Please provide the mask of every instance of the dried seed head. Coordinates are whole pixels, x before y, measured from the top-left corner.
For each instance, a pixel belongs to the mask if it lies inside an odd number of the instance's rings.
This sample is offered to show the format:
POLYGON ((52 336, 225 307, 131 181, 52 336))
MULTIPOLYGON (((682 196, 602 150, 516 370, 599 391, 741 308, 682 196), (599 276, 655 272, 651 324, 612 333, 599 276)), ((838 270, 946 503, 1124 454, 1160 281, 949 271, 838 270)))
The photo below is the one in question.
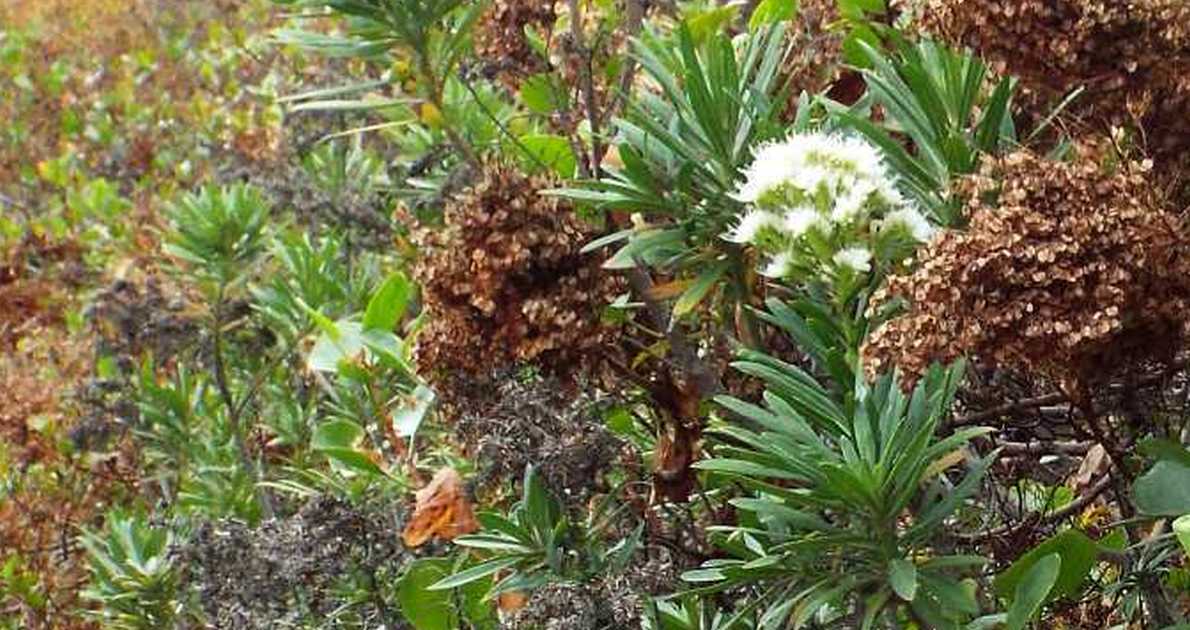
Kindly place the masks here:
POLYGON ((623 288, 621 279, 600 270, 599 256, 579 254, 582 246, 594 236, 594 230, 575 216, 573 209, 555 198, 538 195, 552 183, 542 177, 529 177, 508 166, 492 164, 485 167, 480 180, 447 204, 443 227, 421 229, 413 236, 424 256, 414 270, 432 317, 419 339, 419 362, 433 370, 461 370, 474 374, 486 373, 507 363, 534 362, 551 371, 570 373, 589 364, 590 353, 616 335, 616 331, 600 323, 602 310, 623 288))
POLYGON ((950 361, 966 354, 990 363, 1034 371, 1068 385, 1086 385, 1140 359, 1156 358, 1176 347, 1186 331, 1186 309, 1190 302, 1190 246, 1180 221, 1151 195, 1146 177, 1137 171, 1104 174, 1091 162, 1052 163, 1025 151, 986 161, 981 171, 960 183, 958 194, 965 201, 970 223, 966 230, 946 232, 925 249, 915 272, 893 277, 873 299, 873 312, 897 296, 909 302, 908 311, 877 329, 863 351, 870 373, 898 367, 913 381, 934 361, 950 361))
POLYGON ((954 45, 970 47, 1001 71, 1022 78, 1022 101, 1037 122, 1066 93, 1083 86, 1086 90, 1068 110, 1098 129, 1107 126, 1139 127, 1144 150, 1153 157, 1159 174, 1174 179, 1173 184, 1184 183, 1190 139, 1190 3, 1180 0, 955 0, 928 0, 917 20, 923 30, 954 45))

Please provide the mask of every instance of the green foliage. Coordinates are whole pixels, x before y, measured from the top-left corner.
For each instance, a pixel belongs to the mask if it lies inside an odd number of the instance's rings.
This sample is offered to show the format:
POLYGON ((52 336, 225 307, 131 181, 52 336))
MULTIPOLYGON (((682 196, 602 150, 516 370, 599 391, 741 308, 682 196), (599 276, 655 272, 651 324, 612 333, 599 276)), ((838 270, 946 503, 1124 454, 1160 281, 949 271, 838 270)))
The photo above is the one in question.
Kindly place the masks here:
MULTIPOLYGON (((787 53, 783 27, 778 25, 747 35, 737 48, 724 38, 711 38, 700 46, 685 25, 672 36, 646 35, 636 42, 635 52, 643 69, 660 91, 641 90, 629 104, 627 114, 616 122, 619 154, 624 167, 609 169, 604 178, 579 181, 579 186, 555 192, 575 200, 618 211, 643 213, 650 225, 622 231, 592 243, 590 249, 627 240, 606 266, 613 268, 635 267, 637 261, 669 271, 698 275, 682 305, 687 312, 719 282, 729 277, 734 300, 745 300, 747 291, 743 280, 749 271, 736 246, 720 238, 744 206, 732 197, 739 184, 740 170, 750 162, 755 145, 788 132, 779 119, 786 104, 780 80, 781 63, 787 53)), ((808 110, 804 106, 799 125, 806 125, 808 110)))
POLYGON ((340 237, 328 236, 316 241, 308 235, 285 234, 272 242, 272 256, 276 269, 262 286, 254 288, 255 308, 261 313, 274 331, 282 336, 288 346, 292 346, 316 327, 311 311, 334 317, 345 315, 353 305, 361 301, 368 278, 357 271, 353 274, 344 263, 345 252, 340 237))
POLYGON ((936 42, 927 40, 914 44, 902 43, 893 54, 887 54, 863 42, 858 43, 870 66, 862 71, 869 91, 867 97, 850 110, 835 107, 835 115, 845 124, 854 128, 883 150, 887 161, 901 177, 906 190, 944 226, 961 222, 958 211, 948 199, 948 186, 953 177, 974 171, 982 154, 998 152, 1018 144, 1010 110, 1016 81, 1008 77, 1000 79, 993 91, 987 91, 988 71, 984 62, 971 54, 955 52, 936 42), (870 120, 866 111, 874 105, 880 106, 887 118, 881 125, 870 120), (908 139, 910 148, 906 148, 900 138, 908 139))
POLYGON ((492 604, 485 600, 485 595, 491 584, 491 580, 478 580, 452 592, 447 590, 430 590, 431 585, 451 575, 451 560, 443 558, 427 558, 412 562, 399 582, 397 598, 403 614, 416 630, 450 630, 461 627, 461 622, 464 618, 469 626, 481 630, 496 627, 492 604))
POLYGON ((84 597, 97 603, 101 609, 92 615, 107 628, 126 630, 146 630, 170 627, 175 619, 177 610, 176 593, 178 577, 167 555, 173 538, 167 529, 151 527, 142 516, 111 511, 107 517, 108 534, 84 531, 80 538, 90 561, 91 584, 83 593, 84 597))
POLYGON ((302 165, 307 175, 317 186, 331 195, 332 199, 338 202, 347 192, 354 191, 363 192, 386 182, 383 163, 362 146, 362 135, 356 135, 349 146, 333 141, 322 143, 302 158, 302 165))
POLYGON ((1137 507, 1144 513, 1152 515, 1179 516, 1190 512, 1190 450, 1178 443, 1165 439, 1147 439, 1140 444, 1141 452, 1158 460, 1151 468, 1134 482, 1132 491, 1137 507))
POLYGON ((261 510, 255 495, 255 478, 252 470, 243 466, 235 435, 220 400, 208 378, 203 374, 179 368, 171 380, 159 383, 153 362, 143 364, 137 395, 140 423, 134 430, 144 447, 144 456, 151 472, 168 492, 175 492, 180 508, 211 517, 233 516, 254 523, 260 518, 261 510))
POLYGON ((1015 586, 1013 601, 1005 620, 1005 625, 1008 630, 1022 630, 1031 619, 1035 618, 1041 610, 1041 606, 1052 593, 1052 589, 1060 578, 1063 559, 1060 554, 1049 554, 1036 560, 1015 586))
POLYGON ((762 0, 756 6, 749 19, 749 27, 754 30, 770 24, 793 19, 797 14, 799 6, 798 0, 762 0))
POLYGON ((740 420, 713 429, 719 439, 714 458, 696 463, 700 469, 729 476, 756 494, 731 500, 744 515, 739 525, 717 528, 716 543, 733 558, 712 560, 683 576, 689 581, 721 590, 751 584, 764 587, 762 625, 789 623, 799 628, 826 610, 862 612, 866 629, 905 605, 934 625, 950 625, 979 611, 974 599, 952 572, 984 563, 981 557, 933 555, 930 548, 949 519, 976 490, 995 453, 975 463, 953 487, 944 473, 949 456, 989 429, 970 428, 941 439, 934 432, 950 405, 963 373, 963 365, 932 369, 907 399, 892 377, 883 377, 870 387, 858 381, 853 405, 839 405, 813 378, 798 368, 758 353, 746 352, 734 367, 767 383, 763 407, 727 396, 716 400, 740 420), (912 515, 908 523, 897 523, 907 513, 912 515))
POLYGON ((1061 559, 1060 568, 1051 587, 1046 601, 1062 597, 1072 597, 1078 595, 1097 559, 1099 550, 1096 543, 1079 530, 1069 529, 1059 533, 1035 546, 1017 560, 1005 571, 995 578, 995 589, 1003 598, 1018 591, 1022 582, 1032 572, 1034 565, 1055 553, 1061 559))
POLYGON ((739 630, 756 627, 753 615, 740 614, 729 616, 717 608, 707 599, 692 595, 685 595, 675 601, 663 600, 652 600, 646 605, 641 621, 643 630, 739 630))
POLYGON ((1172 528, 1179 542, 1182 546, 1186 554, 1190 557, 1190 513, 1175 519, 1172 524, 1172 528))
POLYGON ((625 569, 639 546, 643 525, 630 536, 608 547, 600 533, 611 521, 611 517, 596 509, 590 522, 574 523, 565 513, 560 503, 546 490, 532 465, 525 469, 522 497, 511 509, 507 517, 493 513, 480 513, 477 517, 483 529, 480 533, 456 538, 454 544, 486 553, 488 558, 438 581, 429 587, 430 592, 455 588, 502 573, 507 574, 492 586, 488 593, 489 598, 508 591, 530 591, 550 582, 563 581, 587 581, 596 576, 613 575, 625 569))
POLYGON ((166 235, 165 250, 190 265, 199 277, 212 281, 222 288, 243 275, 264 249, 264 232, 271 207, 258 189, 244 184, 236 184, 222 188, 208 186, 194 193, 183 194, 169 210, 170 231, 166 235))

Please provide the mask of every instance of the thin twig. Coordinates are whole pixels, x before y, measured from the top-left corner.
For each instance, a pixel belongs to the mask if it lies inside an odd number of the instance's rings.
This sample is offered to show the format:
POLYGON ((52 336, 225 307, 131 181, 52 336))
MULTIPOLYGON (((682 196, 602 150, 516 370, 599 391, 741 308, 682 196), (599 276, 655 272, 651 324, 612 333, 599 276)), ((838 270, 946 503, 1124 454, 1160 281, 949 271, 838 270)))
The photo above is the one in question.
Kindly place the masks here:
POLYGON ((1030 442, 998 442, 997 446, 1004 455, 1029 455, 1052 454, 1080 455, 1085 453, 1094 445, 1088 441, 1034 441, 1030 442))
POLYGON ((460 77, 460 81, 487 118, 524 153, 540 168, 544 171, 548 171, 550 167, 541 161, 536 154, 530 151, 521 141, 517 136, 510 131, 507 127, 487 106, 480 98, 470 81, 465 77, 460 77))
MULTIPOLYGON (((952 427, 963 426, 979 423, 1009 413, 1069 402, 1071 397, 1061 391, 1048 394, 1014 401, 983 410, 956 417, 948 425, 952 427)), ((1154 374, 1149 374, 1135 380, 1133 385, 1138 387, 1155 384, 1168 378, 1171 373, 1186 367, 1190 364, 1190 360, 1183 358, 1172 362, 1164 369, 1154 374)), ((1115 383, 1104 389, 1120 389, 1125 384, 1115 383)))
POLYGON ((592 151, 585 159, 589 164, 590 174, 597 179, 601 177, 601 170, 598 162, 603 153, 601 136, 600 116, 597 107, 592 65, 593 52, 585 46, 582 28, 582 15, 578 0, 569 0, 570 24, 570 33, 575 54, 579 57, 579 87, 583 97, 592 140, 592 151))
MULTIPOLYGON (((241 424, 240 407, 235 401, 229 387, 223 355, 223 313, 225 306, 224 286, 220 284, 214 306, 213 361, 217 388, 226 407, 228 420, 239 455, 246 470, 253 472, 255 478, 260 479, 260 471, 253 460, 245 443, 241 424)), ((255 491, 260 502, 263 516, 268 519, 273 517, 274 511, 271 498, 267 492, 258 486, 255 491)))
POLYGON ((670 318, 668 309, 650 297, 652 286, 652 279, 646 270, 643 261, 637 260, 635 266, 628 273, 630 283, 645 305, 646 312, 653 321, 654 327, 664 331, 672 353, 679 367, 692 381, 701 397, 707 397, 715 394, 722 390, 722 386, 713 370, 709 369, 699 357, 695 348, 689 341, 680 326, 670 318))
POLYGON ((1034 511, 1022 518, 1020 522, 1014 525, 1007 525, 976 534, 959 534, 954 537, 964 542, 980 542, 999 537, 1012 535, 1027 528, 1039 525, 1057 522, 1080 511, 1092 502, 1105 491, 1112 486, 1114 476, 1109 472, 1105 473, 1082 495, 1059 509, 1052 512, 1034 511))

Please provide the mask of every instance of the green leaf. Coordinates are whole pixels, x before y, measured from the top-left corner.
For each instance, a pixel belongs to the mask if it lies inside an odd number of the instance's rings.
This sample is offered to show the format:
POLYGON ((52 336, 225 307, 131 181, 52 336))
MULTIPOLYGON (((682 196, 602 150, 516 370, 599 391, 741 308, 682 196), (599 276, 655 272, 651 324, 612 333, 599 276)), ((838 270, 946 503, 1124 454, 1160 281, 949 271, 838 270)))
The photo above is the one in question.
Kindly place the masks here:
POLYGON ((356 472, 368 475, 385 476, 384 471, 366 455, 358 450, 345 448, 325 448, 318 451, 337 463, 346 467, 356 472))
POLYGON ((1190 468, 1190 450, 1181 444, 1172 440, 1164 438, 1151 438, 1142 441, 1138 444, 1138 448, 1142 454, 1155 459, 1171 461, 1190 468))
POLYGON ((749 20, 749 29, 757 30, 767 25, 775 23, 794 19, 798 11, 798 0, 762 0, 755 8, 749 20))
POLYGON ((430 586, 446 577, 450 574, 451 564, 448 559, 426 558, 412 562, 398 584, 397 598, 402 614, 416 630, 451 630, 459 626, 450 591, 442 590, 436 591, 428 590, 430 586))
POLYGON ((544 115, 548 115, 561 109, 568 107, 566 91, 560 90, 550 74, 543 73, 530 76, 522 84, 520 90, 520 97, 523 104, 532 112, 544 115))
POLYGON ((1061 559, 1061 570, 1049 593, 1051 599, 1074 595, 1080 591, 1087 576, 1093 567, 1098 556, 1098 545, 1079 530, 1070 529, 1059 533, 1034 547, 995 579, 994 585, 997 592, 1001 597, 1006 597, 1018 590, 1021 583, 1041 559, 1052 554, 1058 555, 1061 559))
POLYGON ((307 358, 307 365, 311 370, 325 372, 337 372, 341 361, 352 361, 361 353, 365 345, 362 336, 363 326, 358 322, 342 320, 333 323, 333 330, 325 330, 316 341, 307 358))
POLYGON ((1187 555, 1190 555, 1190 514, 1186 514, 1174 520, 1172 525, 1172 529, 1187 555))
POLYGON ((523 482, 523 493, 521 505, 534 532, 537 542, 542 543, 546 542, 551 531, 556 527, 558 518, 558 507, 555 500, 546 488, 533 465, 528 465, 525 470, 523 482))
POLYGON ((865 18, 865 13, 871 12, 875 13, 884 11, 886 7, 885 0, 838 0, 838 7, 841 15, 845 18, 853 20, 861 20, 865 18))
POLYGON ((1008 630, 1022 630, 1030 620, 1038 614, 1043 604, 1048 598, 1058 579, 1063 562, 1060 554, 1054 553, 1038 559, 1022 577, 1019 583, 1015 585, 1012 604, 1009 610, 1005 624, 1008 630))
POLYGON ((515 556, 511 557, 502 557, 475 565, 462 571, 441 579, 427 587, 427 591, 436 591, 452 589, 492 575, 505 568, 510 567, 522 561, 522 557, 515 556))
POLYGON ((305 111, 335 111, 339 112, 348 111, 372 110, 411 104, 417 102, 412 99, 370 99, 308 101, 297 104, 290 108, 290 113, 297 113, 305 111))
POLYGON ((316 428, 312 438, 311 447, 316 450, 332 448, 353 448, 365 434, 365 430, 356 423, 349 420, 341 419, 322 423, 316 428))
POLYGON ((848 63, 861 68, 867 68, 871 65, 867 55, 864 51, 861 42, 875 48, 880 46, 880 38, 873 29, 865 24, 860 23, 850 30, 842 42, 842 47, 844 58, 848 63))
POLYGON ((1157 462, 1149 471, 1136 480, 1133 486, 1133 495, 1137 506, 1141 512, 1151 515, 1179 516, 1190 512, 1190 468, 1172 460, 1163 460, 1157 462))
POLYGON ((410 437, 415 434, 435 401, 436 395, 433 390, 423 385, 418 385, 407 404, 392 413, 393 426, 399 436, 404 437, 410 437))
POLYGON ((364 314, 362 325, 363 330, 376 329, 393 331, 403 315, 413 292, 413 287, 409 280, 400 272, 393 272, 385 281, 372 297, 364 314))
POLYGON ((893 590, 902 600, 909 602, 915 600, 917 589, 917 569, 914 563, 905 559, 895 559, 889 565, 889 583, 893 590))
POLYGON ((692 311, 705 297, 730 268, 730 264, 726 262, 718 262, 700 274, 694 281, 681 295, 675 304, 672 315, 676 318, 684 316, 692 311))
POLYGON ((573 177, 577 166, 577 160, 566 138, 558 135, 546 134, 531 134, 520 136, 519 141, 529 153, 529 156, 546 168, 553 170, 559 176, 566 179, 573 177))
POLYGON ((730 6, 717 6, 690 12, 684 24, 690 38, 695 44, 701 44, 720 34, 726 25, 734 21, 738 7, 730 6))

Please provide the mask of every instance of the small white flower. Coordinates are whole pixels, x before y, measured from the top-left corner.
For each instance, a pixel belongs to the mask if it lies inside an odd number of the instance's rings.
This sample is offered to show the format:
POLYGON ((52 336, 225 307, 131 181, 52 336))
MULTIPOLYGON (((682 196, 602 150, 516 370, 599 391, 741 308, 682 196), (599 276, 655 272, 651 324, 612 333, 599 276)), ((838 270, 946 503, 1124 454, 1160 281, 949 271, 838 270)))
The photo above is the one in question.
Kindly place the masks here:
POLYGON ((752 210, 743 216, 738 225, 724 237, 728 240, 739 243, 754 243, 759 235, 766 229, 780 230, 782 226, 782 219, 774 213, 762 210, 752 210))
POLYGON ((835 150, 834 158, 837 162, 848 166, 861 176, 873 179, 882 179, 887 178, 881 153, 875 146, 860 138, 852 136, 846 136, 840 139, 835 150))
POLYGON ((876 186, 876 192, 882 201, 889 207, 898 208, 907 205, 907 201, 895 184, 893 179, 887 178, 879 181, 876 186))
POLYGON ((865 207, 875 188, 870 182, 863 181, 855 182, 841 194, 835 197, 831 213, 831 219, 838 223, 847 223, 865 215, 865 207))
POLYGON ((745 181, 733 196, 738 200, 745 203, 754 203, 761 197, 772 190, 788 183, 792 174, 802 163, 802 157, 797 149, 788 142, 763 144, 754 154, 754 160, 744 173, 745 181))
POLYGON ((787 252, 781 252, 772 257, 761 273, 766 277, 777 278, 785 277, 791 274, 793 270, 793 257, 787 252))
POLYGON ((744 171, 745 181, 733 196, 744 203, 754 203, 767 193, 787 185, 813 195, 824 185, 832 193, 838 192, 849 182, 859 181, 880 182, 889 178, 879 149, 860 137, 835 134, 803 133, 794 134, 783 140, 762 145, 755 151, 753 163, 744 171))
POLYGON ((904 207, 886 215, 881 225, 881 230, 904 228, 916 242, 927 242, 934 236, 936 229, 919 211, 912 207, 904 207))
POLYGON ((841 250, 836 253, 832 260, 837 266, 848 268, 854 271, 862 273, 870 270, 872 255, 870 251, 862 247, 850 247, 841 250))
POLYGON ((782 224, 782 230, 787 234, 795 238, 799 237, 814 228, 823 227, 825 222, 823 216, 814 209, 809 207, 801 207, 789 211, 784 216, 782 224))

